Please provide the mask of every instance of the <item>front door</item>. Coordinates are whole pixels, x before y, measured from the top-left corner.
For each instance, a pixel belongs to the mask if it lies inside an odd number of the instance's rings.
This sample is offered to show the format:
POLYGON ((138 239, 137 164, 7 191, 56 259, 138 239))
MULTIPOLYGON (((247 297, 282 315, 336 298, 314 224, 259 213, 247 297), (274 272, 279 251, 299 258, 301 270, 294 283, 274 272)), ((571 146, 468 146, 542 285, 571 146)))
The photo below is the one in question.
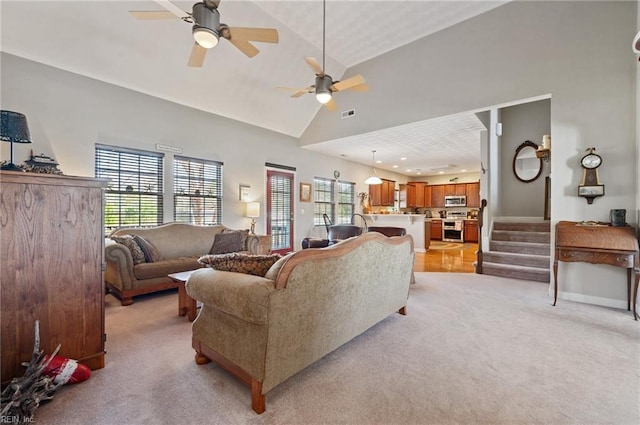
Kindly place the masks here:
POLYGON ((294 174, 285 171, 267 170, 267 232, 271 237, 271 249, 273 253, 277 253, 284 254, 293 251, 293 190, 294 174))

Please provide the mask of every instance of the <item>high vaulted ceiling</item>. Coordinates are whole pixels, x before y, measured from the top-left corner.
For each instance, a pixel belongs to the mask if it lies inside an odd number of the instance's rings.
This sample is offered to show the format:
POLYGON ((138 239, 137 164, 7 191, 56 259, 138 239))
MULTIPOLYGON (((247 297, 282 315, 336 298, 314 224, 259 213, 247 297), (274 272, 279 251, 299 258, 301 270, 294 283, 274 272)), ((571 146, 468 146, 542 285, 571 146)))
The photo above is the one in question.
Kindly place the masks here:
MULTIPOLYGON (((190 25, 179 20, 135 20, 128 13, 134 10, 165 10, 155 1, 61 1, 1 0, 1 51, 182 104, 296 137, 300 136, 321 107, 311 93, 293 100, 288 92, 277 90, 278 85, 303 88, 314 83, 314 74, 304 60, 304 56, 314 56, 322 64, 322 29, 323 5, 321 0, 293 1, 256 1, 222 0, 219 7, 221 21, 232 27, 269 27, 278 29, 279 44, 254 43, 261 53, 249 59, 225 39, 208 52, 202 68, 189 68, 187 62, 193 43, 190 25)), ((501 5, 507 1, 479 1, 329 0, 326 6, 326 72, 336 80, 351 78, 350 67, 501 5)), ((427 174, 435 174, 431 170, 454 164, 477 171, 479 167, 479 130, 484 128, 472 113, 409 125, 374 133, 379 138, 393 140, 396 156, 411 158, 411 162, 392 169, 392 158, 380 166, 402 174, 413 175, 417 167, 427 174)), ((342 156, 352 161, 371 164, 371 133, 307 147, 335 156, 342 156)), ((190 12, 194 1, 174 1, 175 6, 190 12)), ((338 114, 349 106, 339 104, 338 114)))

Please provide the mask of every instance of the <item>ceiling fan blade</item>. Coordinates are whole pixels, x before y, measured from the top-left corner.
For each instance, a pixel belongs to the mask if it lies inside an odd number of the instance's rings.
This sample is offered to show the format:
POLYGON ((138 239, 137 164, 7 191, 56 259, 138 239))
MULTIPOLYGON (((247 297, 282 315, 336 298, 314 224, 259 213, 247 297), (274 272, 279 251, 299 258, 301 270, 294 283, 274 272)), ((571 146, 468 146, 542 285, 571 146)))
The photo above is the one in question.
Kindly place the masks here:
POLYGON ((304 58, 307 63, 312 69, 316 75, 323 76, 324 76, 324 72, 322 68, 320 66, 317 61, 314 57, 306 57, 304 58))
POLYGON ((240 50, 247 56, 251 58, 258 54, 259 50, 249 42, 245 40, 241 40, 230 38, 229 41, 236 47, 240 50))
POLYGON ((276 29, 270 28, 253 28, 233 27, 229 27, 231 38, 251 41, 273 43, 278 43, 279 39, 278 33, 276 29))
POLYGON ((189 17, 191 15, 187 12, 186 12, 171 2, 167 0, 156 0, 154 1, 167 10, 172 13, 179 18, 189 17))
POLYGON ((339 91, 348 89, 355 86, 360 85, 365 83, 365 79, 360 74, 342 81, 336 82, 331 86, 335 91, 339 91))
POLYGON ((330 111, 336 111, 337 109, 337 105, 333 98, 333 96, 330 101, 325 104, 326 108, 330 111))
POLYGON ((366 84, 358 84, 360 85, 353 86, 349 88, 349 90, 361 92, 364 92, 369 91, 370 88, 371 87, 366 84))
POLYGON ((202 67, 206 54, 207 50, 201 46, 197 43, 194 43, 188 62, 188 67, 202 67))
POLYGON ((315 87, 313 85, 305 88, 298 88, 284 87, 280 86, 276 88, 283 90, 291 91, 295 91, 295 93, 290 97, 295 98, 297 98, 305 94, 312 93, 315 87))
POLYGON ((171 12, 167 11, 128 11, 133 18, 141 20, 149 20, 170 19, 174 19, 179 18, 171 12))

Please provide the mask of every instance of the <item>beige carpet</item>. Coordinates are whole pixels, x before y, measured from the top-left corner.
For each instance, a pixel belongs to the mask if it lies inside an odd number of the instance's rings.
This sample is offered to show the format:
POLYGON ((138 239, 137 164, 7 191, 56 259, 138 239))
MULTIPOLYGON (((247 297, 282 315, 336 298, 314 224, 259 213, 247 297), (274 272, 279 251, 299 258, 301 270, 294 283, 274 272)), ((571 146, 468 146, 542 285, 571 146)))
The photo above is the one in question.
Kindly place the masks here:
POLYGON ((471 274, 441 273, 416 273, 418 283, 411 288, 407 316, 392 316, 269 392, 266 397, 266 413, 257 416, 250 408, 250 390, 212 364, 196 366, 190 344, 190 323, 177 315, 177 294, 172 292, 138 298, 133 306, 122 307, 110 296, 106 296, 107 366, 84 383, 60 389, 53 400, 36 411, 35 424, 175 424, 543 424, 547 425, 588 424, 638 425, 640 418, 640 326, 627 311, 562 301, 552 308, 546 284, 471 274))

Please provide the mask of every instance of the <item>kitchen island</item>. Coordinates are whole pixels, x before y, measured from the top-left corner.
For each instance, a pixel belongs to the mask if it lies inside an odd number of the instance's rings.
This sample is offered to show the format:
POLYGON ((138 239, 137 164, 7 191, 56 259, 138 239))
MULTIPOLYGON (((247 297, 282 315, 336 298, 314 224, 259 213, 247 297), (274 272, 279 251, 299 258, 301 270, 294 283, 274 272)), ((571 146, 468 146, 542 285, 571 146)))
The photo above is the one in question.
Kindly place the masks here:
POLYGON ((412 236, 414 243, 414 252, 426 252, 428 246, 425 242, 425 225, 430 225, 430 223, 426 222, 424 214, 365 214, 367 226, 379 226, 402 227, 406 229, 408 235, 412 236))

